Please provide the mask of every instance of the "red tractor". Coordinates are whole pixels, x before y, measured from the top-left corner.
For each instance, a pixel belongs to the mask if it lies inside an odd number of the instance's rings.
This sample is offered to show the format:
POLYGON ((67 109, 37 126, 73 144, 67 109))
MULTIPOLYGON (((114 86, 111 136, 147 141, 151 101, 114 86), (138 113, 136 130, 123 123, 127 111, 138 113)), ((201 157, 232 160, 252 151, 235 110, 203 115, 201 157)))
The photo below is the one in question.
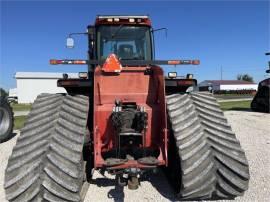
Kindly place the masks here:
MULTIPOLYGON (((84 182, 89 181, 94 170, 105 172, 115 175, 120 186, 128 185, 129 189, 137 189, 140 182, 140 177, 146 173, 153 172, 159 167, 163 167, 179 198, 190 200, 233 198, 243 194, 248 187, 249 172, 247 159, 216 100, 211 94, 195 92, 196 80, 190 75, 182 79, 177 79, 175 73, 170 73, 169 78, 165 79, 163 70, 159 65, 199 65, 199 60, 154 60, 153 30, 148 16, 97 16, 94 26, 88 26, 86 35, 89 40, 88 60, 50 60, 51 64, 88 65, 88 73, 81 72, 78 79, 69 79, 65 73, 62 79, 58 80, 58 86, 66 88, 67 94, 41 94, 33 104, 32 109, 10 157, 6 171, 5 182, 6 198, 10 201, 83 201, 82 193, 84 182)), ((73 47, 72 33, 67 41, 67 46, 73 47)))

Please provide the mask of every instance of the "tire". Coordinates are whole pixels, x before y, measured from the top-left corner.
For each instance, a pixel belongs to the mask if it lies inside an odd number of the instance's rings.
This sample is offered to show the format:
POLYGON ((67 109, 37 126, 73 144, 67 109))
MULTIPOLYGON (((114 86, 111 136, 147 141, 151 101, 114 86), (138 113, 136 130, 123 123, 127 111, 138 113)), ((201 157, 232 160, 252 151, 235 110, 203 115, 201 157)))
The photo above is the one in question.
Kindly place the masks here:
POLYGON ((32 109, 27 118, 26 124, 22 130, 20 135, 9 159, 5 174, 5 182, 4 184, 7 200, 14 202, 35 201, 69 201, 76 202, 81 201, 80 194, 83 183, 83 165, 82 152, 87 123, 88 109, 88 97, 76 95, 76 96, 53 94, 41 94, 33 104, 32 109))
POLYGON ((13 113, 12 109, 7 101, 7 99, 3 97, 0 97, 0 143, 5 141, 11 138, 12 136, 13 127, 14 123, 13 113))
POLYGON ((178 167, 180 169, 172 168, 169 169, 175 171, 172 175, 181 182, 175 183, 179 198, 187 200, 194 200, 231 199, 243 195, 244 191, 248 189, 249 173, 249 169, 247 160, 238 140, 232 131, 215 98, 210 93, 201 93, 198 92, 184 95, 176 94, 167 96, 167 107, 168 115, 171 126, 171 134, 176 144, 169 146, 175 148, 176 152, 168 155, 179 155, 179 158, 168 157, 176 160, 168 165, 178 167))

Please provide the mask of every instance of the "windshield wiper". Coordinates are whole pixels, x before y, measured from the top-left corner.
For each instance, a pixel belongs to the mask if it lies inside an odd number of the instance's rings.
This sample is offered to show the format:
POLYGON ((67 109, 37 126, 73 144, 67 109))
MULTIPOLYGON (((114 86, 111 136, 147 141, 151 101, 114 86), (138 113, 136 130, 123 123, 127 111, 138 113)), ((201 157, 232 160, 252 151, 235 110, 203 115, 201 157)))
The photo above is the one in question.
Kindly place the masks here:
POLYGON ((119 28, 118 26, 117 30, 115 30, 115 31, 111 36, 112 38, 116 38, 115 37, 120 30, 122 29, 123 25, 122 23, 120 26, 119 24, 119 28))

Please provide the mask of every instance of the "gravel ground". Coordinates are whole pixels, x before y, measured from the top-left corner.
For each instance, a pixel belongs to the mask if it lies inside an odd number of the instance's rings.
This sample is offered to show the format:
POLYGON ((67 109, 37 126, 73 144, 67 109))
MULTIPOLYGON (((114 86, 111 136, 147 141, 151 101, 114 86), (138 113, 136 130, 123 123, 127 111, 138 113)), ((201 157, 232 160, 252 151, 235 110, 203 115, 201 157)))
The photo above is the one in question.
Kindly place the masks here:
MULTIPOLYGON (((253 202, 255 201, 262 202, 270 201, 270 196, 269 192, 270 188, 270 181, 269 183, 270 175, 270 114, 257 113, 253 112, 233 111, 227 111, 225 114, 245 151, 250 165, 250 171, 251 177, 248 191, 246 192, 244 196, 236 198, 235 201, 242 201, 240 202, 248 201, 253 202)), ((173 190, 172 190, 162 172, 159 173, 143 180, 139 189, 134 191, 126 189, 128 187, 120 188, 119 186, 115 186, 114 178, 106 173, 104 176, 97 172, 95 172, 93 178, 94 178, 93 182, 90 186, 85 199, 86 202, 95 201, 95 202, 118 201, 176 201, 173 190)), ((8 158, 11 153, 11 150, 16 141, 17 136, 11 140, 0 145, 0 195, 0 202, 5 202, 4 189, 3 190, 4 170, 6 166, 8 158)))

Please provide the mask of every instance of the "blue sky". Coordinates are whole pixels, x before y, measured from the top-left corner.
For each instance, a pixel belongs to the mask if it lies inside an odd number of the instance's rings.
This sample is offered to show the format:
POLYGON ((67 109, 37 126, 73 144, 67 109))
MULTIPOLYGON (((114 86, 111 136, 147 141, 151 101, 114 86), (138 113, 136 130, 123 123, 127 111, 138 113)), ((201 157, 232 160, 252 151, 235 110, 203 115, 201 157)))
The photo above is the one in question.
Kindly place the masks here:
POLYGON ((76 72, 86 70, 86 67, 76 66, 50 66, 48 62, 50 58, 86 58, 87 44, 87 39, 83 36, 76 37, 75 42, 76 47, 71 50, 65 48, 65 39, 69 32, 85 32, 87 24, 93 24, 96 14, 149 14, 152 20, 154 28, 167 27, 168 31, 167 39, 163 32, 156 33, 156 59, 189 59, 197 58, 201 60, 201 66, 190 66, 164 67, 165 71, 172 71, 177 70, 179 75, 184 75, 192 72, 199 81, 207 79, 220 79, 220 69, 223 68, 223 79, 235 79, 237 74, 246 73, 252 75, 257 82, 265 78, 265 70, 269 59, 263 54, 270 50, 269 39, 269 18, 269 1, 170 1, 130 1, 126 2, 122 1, 93 1, 89 2, 83 1, 61 1, 57 2, 47 1, 42 2, 26 1, 1 1, 1 35, 0 86, 7 89, 17 86, 13 75, 18 71, 76 72))

